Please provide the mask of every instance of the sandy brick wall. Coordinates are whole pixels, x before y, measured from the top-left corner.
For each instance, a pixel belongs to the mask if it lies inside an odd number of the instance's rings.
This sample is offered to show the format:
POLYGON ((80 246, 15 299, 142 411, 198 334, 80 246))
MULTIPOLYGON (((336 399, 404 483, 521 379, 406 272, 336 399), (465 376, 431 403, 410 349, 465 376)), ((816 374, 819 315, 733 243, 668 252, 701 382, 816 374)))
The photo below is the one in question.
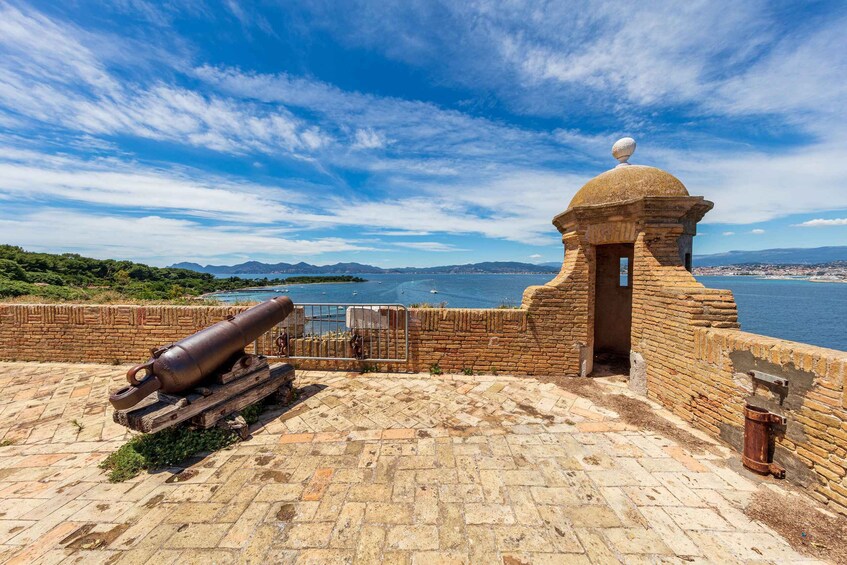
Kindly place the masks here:
POLYGON ((662 227, 642 231, 635 243, 632 348, 645 359, 647 394, 682 418, 707 432, 728 442, 740 452, 743 448, 744 406, 748 402, 788 417, 788 425, 775 427, 774 461, 785 467, 787 481, 806 487, 819 499, 832 505, 835 510, 847 514, 847 394, 843 385, 847 376, 847 353, 743 332, 738 329, 737 308, 730 291, 703 288, 681 265, 674 227, 662 227), (755 381, 746 373, 754 369, 789 379, 788 389, 755 381))
POLYGON ((847 377, 847 353, 734 330, 702 328, 695 330, 694 353, 689 371, 679 377, 682 386, 677 387, 678 413, 690 411, 688 419, 740 449, 742 444, 744 420, 743 409, 746 401, 787 417, 787 425, 775 427, 774 460, 787 469, 787 480, 810 488, 818 499, 831 502, 842 514, 847 512, 847 398, 844 384, 847 377), (754 380, 746 373, 753 369, 786 378, 789 383, 786 388, 754 380))
POLYGON ((242 307, 99 305, 52 304, 45 305, 15 304, 0 304, 0 358, 7 360, 114 363, 142 362, 149 357, 151 349, 178 340, 243 309, 242 307))

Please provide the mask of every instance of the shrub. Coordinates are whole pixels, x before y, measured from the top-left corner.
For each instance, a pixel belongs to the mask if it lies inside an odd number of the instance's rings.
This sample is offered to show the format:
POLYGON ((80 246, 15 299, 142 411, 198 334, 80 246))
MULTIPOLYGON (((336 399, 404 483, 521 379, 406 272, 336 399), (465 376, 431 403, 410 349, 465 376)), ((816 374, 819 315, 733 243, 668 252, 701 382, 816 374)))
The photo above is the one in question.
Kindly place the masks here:
POLYGON ((443 374, 443 370, 440 367, 438 363, 437 363, 430 365, 430 371, 429 369, 430 374, 435 375, 439 375, 443 374))
MULTIPOLYGON (((181 425, 151 434, 143 434, 134 437, 100 463, 100 468, 108 470, 108 477, 111 482, 122 482, 134 477, 143 471, 178 465, 186 459, 198 453, 218 451, 238 441, 239 437, 235 432, 218 428, 204 430, 191 428, 185 425, 181 425)), ((240 412, 248 425, 256 423, 267 406, 264 400, 243 408, 240 412)))
POLYGON ((7 259, 0 259, 0 277, 4 277, 12 280, 24 282, 30 282, 25 270, 15 261, 7 259))
POLYGON ((426 302, 418 303, 411 303, 409 307, 412 308, 428 309, 433 308, 447 308, 447 301, 443 301, 435 304, 426 302))
POLYGON ((36 287, 28 283, 10 279, 4 277, 0 277, 0 297, 10 297, 21 296, 35 293, 36 287))
POLYGON ((55 273, 49 272, 33 271, 35 272, 26 272, 29 282, 36 283, 45 283, 49 285, 62 286, 66 284, 63 278, 59 275, 55 273))

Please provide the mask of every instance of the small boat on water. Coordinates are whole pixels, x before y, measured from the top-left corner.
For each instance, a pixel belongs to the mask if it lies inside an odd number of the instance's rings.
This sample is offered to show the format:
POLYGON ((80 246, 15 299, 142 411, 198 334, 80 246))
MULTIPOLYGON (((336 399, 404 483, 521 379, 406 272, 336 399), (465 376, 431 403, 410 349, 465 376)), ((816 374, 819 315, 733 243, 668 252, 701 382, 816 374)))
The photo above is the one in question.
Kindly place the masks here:
POLYGON ((433 289, 431 290, 430 291, 431 294, 436 294, 438 293, 437 290, 433 289))

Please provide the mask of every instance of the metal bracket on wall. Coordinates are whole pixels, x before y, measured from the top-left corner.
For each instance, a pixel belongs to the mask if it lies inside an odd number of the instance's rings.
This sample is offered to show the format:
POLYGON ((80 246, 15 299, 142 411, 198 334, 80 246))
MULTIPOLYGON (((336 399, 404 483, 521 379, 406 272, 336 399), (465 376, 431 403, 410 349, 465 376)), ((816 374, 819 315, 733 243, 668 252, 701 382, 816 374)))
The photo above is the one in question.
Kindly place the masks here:
POLYGON ((755 370, 750 370, 747 374, 753 379, 783 387, 787 387, 789 383, 788 379, 780 377, 759 371, 755 370))

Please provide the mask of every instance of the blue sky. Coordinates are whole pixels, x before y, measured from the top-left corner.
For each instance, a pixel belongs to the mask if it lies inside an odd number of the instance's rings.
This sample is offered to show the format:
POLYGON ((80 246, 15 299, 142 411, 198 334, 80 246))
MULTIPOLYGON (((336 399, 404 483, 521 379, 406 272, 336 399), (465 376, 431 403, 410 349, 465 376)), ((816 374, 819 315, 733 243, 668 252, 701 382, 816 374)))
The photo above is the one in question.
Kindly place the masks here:
POLYGON ((562 253, 559 235, 550 222, 586 180, 613 166, 610 144, 628 134, 640 144, 632 162, 665 168, 716 205, 701 225, 694 252, 847 244, 847 5, 843 2, 677 2, 673 3, 357 1, 333 2, 145 2, 0 2, 0 240, 30 249, 132 259, 162 266, 181 260, 223 264, 247 260, 369 263, 384 266, 431 265, 489 260, 557 261, 562 253))

